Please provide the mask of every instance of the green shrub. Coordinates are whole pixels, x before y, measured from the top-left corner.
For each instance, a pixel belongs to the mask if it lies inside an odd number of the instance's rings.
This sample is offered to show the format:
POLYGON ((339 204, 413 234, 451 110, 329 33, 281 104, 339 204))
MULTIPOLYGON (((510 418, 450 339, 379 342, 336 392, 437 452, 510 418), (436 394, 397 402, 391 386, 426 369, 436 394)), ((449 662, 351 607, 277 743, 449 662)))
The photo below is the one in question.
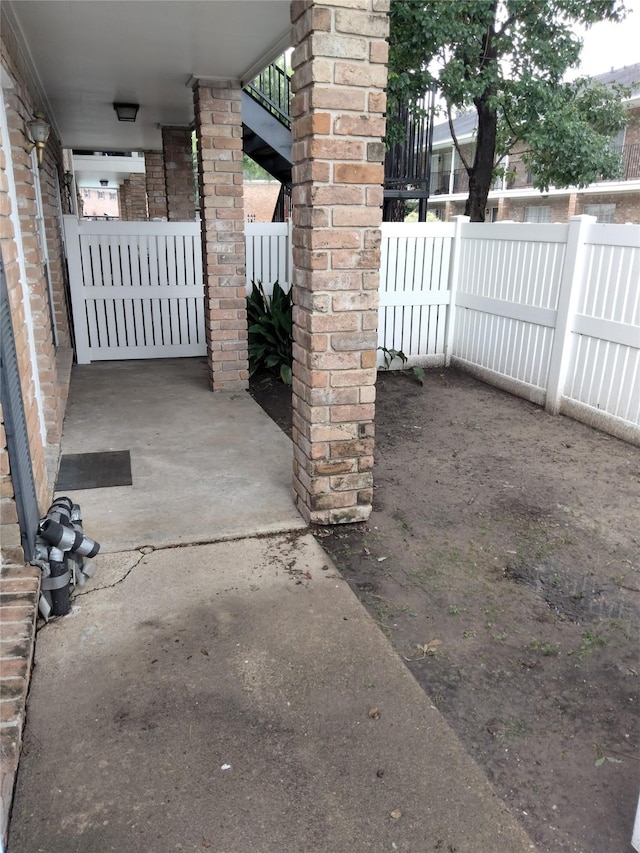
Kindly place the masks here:
POLYGON ((292 368, 292 298, 291 291, 285 292, 277 282, 274 283, 272 297, 267 296, 261 281, 253 282, 252 292, 247 297, 249 369, 250 376, 259 370, 267 370, 277 373, 285 384, 291 384, 292 368))

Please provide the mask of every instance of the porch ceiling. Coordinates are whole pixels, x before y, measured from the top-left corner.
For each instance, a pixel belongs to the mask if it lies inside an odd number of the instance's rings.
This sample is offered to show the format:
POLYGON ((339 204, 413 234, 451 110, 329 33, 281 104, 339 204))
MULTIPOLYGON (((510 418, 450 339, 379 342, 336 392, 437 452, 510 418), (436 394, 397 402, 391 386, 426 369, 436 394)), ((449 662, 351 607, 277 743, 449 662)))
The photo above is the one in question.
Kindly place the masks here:
POLYGON ((5 0, 8 14, 19 31, 37 75, 46 106, 65 147, 93 150, 136 150, 161 148, 160 125, 189 125, 193 119, 192 93, 188 83, 192 76, 244 80, 256 71, 256 65, 264 58, 265 64, 289 46, 289 0, 99 0, 5 0), (112 105, 114 101, 139 103, 141 107, 135 123, 119 123, 112 105))

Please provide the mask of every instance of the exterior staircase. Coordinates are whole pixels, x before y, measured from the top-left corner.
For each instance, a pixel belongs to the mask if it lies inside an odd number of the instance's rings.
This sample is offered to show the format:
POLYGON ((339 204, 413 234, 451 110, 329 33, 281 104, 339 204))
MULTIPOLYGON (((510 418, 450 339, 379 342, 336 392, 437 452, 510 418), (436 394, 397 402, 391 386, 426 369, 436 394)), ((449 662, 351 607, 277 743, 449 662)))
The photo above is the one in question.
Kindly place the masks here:
POLYGON ((245 153, 290 191, 292 179, 291 174, 292 162, 291 157, 290 76, 284 69, 284 57, 281 57, 266 68, 244 88, 242 95, 243 149, 245 153))
MULTIPOLYGON (((284 54, 268 66, 244 88, 242 95, 243 151, 282 184, 272 221, 285 221, 290 208, 292 178, 290 101, 291 97, 290 76, 286 70, 286 62, 284 54)), ((405 128, 404 138, 389 147, 385 160, 384 202, 383 217, 384 221, 404 221, 410 204, 415 205, 419 221, 425 221, 431 181, 430 169, 435 92, 432 88, 418 104, 420 110, 414 110, 405 105, 397 105, 397 118, 405 128)))

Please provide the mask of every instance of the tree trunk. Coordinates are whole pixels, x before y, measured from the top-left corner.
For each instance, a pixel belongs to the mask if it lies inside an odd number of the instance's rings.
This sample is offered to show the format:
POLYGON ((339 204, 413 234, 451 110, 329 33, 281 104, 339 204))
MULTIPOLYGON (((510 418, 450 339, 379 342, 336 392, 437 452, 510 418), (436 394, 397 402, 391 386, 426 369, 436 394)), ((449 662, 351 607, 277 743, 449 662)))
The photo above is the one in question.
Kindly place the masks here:
MULTIPOLYGON (((489 83, 484 91, 474 101, 478 116, 477 141, 473 164, 469 174, 469 194, 465 207, 465 213, 474 222, 484 222, 487 199, 492 183, 498 120, 495 104, 496 89, 494 84, 489 83), (494 106, 488 106, 492 102, 494 106)), ((497 67, 497 52, 494 38, 498 4, 497 0, 492 0, 490 7, 492 23, 487 29, 483 40, 481 68, 497 67)))
POLYGON ((488 92, 481 97, 475 101, 478 114, 477 144, 473 163, 469 176, 469 194, 465 207, 465 214, 474 222, 484 222, 487 199, 492 185, 497 127, 497 114, 494 109, 487 106, 488 92))
POLYGON ((401 199, 385 199, 383 206, 383 221, 388 222, 404 222, 407 212, 407 206, 405 200, 400 198, 401 199))

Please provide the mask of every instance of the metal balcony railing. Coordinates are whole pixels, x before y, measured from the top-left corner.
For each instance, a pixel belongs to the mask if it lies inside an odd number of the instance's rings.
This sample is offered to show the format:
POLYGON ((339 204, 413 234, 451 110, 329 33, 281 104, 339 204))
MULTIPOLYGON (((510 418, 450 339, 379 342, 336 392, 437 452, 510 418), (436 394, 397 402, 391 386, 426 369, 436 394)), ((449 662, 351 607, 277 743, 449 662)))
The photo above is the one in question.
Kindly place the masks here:
POLYGON ((286 70, 286 56, 284 54, 263 70, 251 81, 244 87, 245 91, 287 128, 291 127, 290 104, 291 100, 291 76, 286 70))
POLYGON ((620 154, 622 165, 621 175, 614 180, 625 181, 640 179, 640 143, 630 144, 631 145, 616 146, 613 150, 620 154))
POLYGON ((431 174, 430 187, 430 195, 443 195, 467 192, 469 188, 468 174, 465 168, 461 168, 453 171, 436 171, 431 174))
MULTIPOLYGON (((611 149, 620 156, 621 164, 620 174, 614 178, 600 178, 598 182, 604 183, 613 181, 620 182, 640 179, 640 143, 619 146, 615 146, 611 149)), ((524 181, 515 179, 510 182, 509 188, 515 187, 519 188, 533 186, 534 178, 534 173, 528 170, 524 181)))

